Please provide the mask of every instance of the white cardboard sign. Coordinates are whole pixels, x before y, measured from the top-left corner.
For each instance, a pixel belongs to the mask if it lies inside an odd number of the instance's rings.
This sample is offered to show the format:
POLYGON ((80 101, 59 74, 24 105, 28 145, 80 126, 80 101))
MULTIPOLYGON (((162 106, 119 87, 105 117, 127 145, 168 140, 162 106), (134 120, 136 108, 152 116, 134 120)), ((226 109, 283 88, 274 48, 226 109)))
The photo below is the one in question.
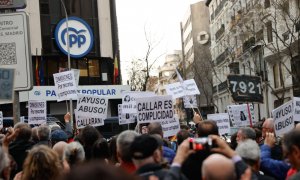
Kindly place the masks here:
POLYGON ((96 127, 99 126, 103 126, 104 124, 104 118, 98 117, 82 117, 78 116, 78 112, 75 108, 74 113, 75 111, 76 125, 77 129, 81 129, 89 125, 92 126, 96 127))
POLYGON ((173 117, 175 118, 167 120, 161 122, 162 127, 163 131, 163 135, 164 137, 168 137, 176 135, 180 130, 180 126, 179 119, 177 117, 173 117))
POLYGON ((131 91, 127 91, 122 93, 122 112, 123 114, 127 113, 131 114, 135 114, 137 113, 136 104, 136 98, 149 97, 155 96, 155 93, 153 92, 143 92, 131 91))
POLYGON ((122 104, 118 104, 118 113, 119 123, 120 125, 124 124, 128 124, 136 122, 135 121, 136 114, 135 116, 135 114, 123 113, 122 112, 122 104))
POLYGON ((194 80, 195 79, 191 79, 183 81, 183 83, 178 82, 171 84, 169 84, 165 86, 167 94, 172 96, 174 99, 189 95, 193 95, 200 94, 200 92, 194 80))
POLYGON ((152 96, 154 97, 138 98, 136 100, 138 114, 137 112, 137 122, 140 123, 161 122, 167 120, 173 120, 174 118, 174 114, 172 96, 152 96))
POLYGON ((0 112, 0 129, 4 128, 3 127, 3 114, 1 110, 0 112))
POLYGON ((28 104, 28 124, 46 124, 47 118, 47 105, 46 101, 29 101, 28 104))
POLYGON ((293 119, 294 121, 298 121, 299 123, 300 119, 300 98, 299 97, 295 97, 293 98, 294 104, 294 114, 293 119))
POLYGON ((273 118, 274 122, 274 129, 277 137, 278 136, 282 136, 286 133, 290 131, 294 128, 294 123, 293 116, 294 112, 293 105, 293 100, 290 100, 290 101, 280 106, 272 111, 273 118))
POLYGON ((77 86, 76 84, 74 75, 74 71, 67 71, 63 72, 54 74, 53 73, 55 85, 57 92, 57 97, 58 97, 57 101, 69 100, 71 99, 76 100, 77 98, 77 86))
POLYGON ((77 107, 77 114, 80 118, 81 117, 105 118, 103 119, 107 118, 107 114, 108 100, 107 98, 103 98, 100 96, 94 96, 88 95, 78 94, 77 107))
POLYGON ((219 134, 222 135, 226 134, 230 134, 230 126, 229 117, 228 113, 220 113, 216 114, 209 114, 207 115, 207 119, 212 120, 216 122, 219 130, 219 134))
POLYGON ((185 96, 183 97, 184 103, 184 108, 197 108, 197 102, 196 95, 192 95, 194 96, 185 96))
POLYGON ((244 127, 252 125, 250 124, 254 125, 256 122, 254 111, 254 108, 252 104, 249 104, 250 114, 249 116, 248 105, 246 104, 242 104, 240 105, 231 105, 227 106, 228 114, 231 121, 234 127, 244 127), (251 119, 251 122, 250 121, 251 119))

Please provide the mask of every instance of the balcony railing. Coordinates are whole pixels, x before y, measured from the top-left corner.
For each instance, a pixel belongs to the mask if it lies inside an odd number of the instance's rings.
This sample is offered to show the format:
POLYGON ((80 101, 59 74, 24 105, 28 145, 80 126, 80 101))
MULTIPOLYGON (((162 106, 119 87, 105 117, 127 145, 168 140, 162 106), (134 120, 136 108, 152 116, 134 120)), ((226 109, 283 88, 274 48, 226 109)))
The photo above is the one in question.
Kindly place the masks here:
POLYGON ((218 85, 218 90, 219 92, 225 90, 227 87, 228 86, 227 81, 225 81, 221 83, 218 85))
POLYGON ((225 27, 223 23, 220 28, 216 33, 215 36, 216 40, 217 40, 223 35, 225 31, 225 27))
POLYGON ((225 49, 225 51, 219 55, 216 59, 216 65, 220 64, 222 62, 226 59, 228 52, 227 54, 227 49, 225 49))
POLYGON ((255 45, 255 37, 251 37, 251 38, 244 42, 243 45, 243 52, 247 51, 250 47, 255 45))

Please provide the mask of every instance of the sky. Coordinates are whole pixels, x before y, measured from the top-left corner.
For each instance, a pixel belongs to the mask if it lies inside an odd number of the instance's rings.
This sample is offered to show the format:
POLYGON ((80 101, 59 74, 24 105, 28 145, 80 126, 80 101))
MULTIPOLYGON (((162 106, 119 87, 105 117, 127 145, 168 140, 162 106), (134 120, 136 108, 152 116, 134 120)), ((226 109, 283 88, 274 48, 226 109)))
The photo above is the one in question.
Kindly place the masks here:
MULTIPOLYGON (((122 0, 116 0, 117 17, 120 48, 121 71, 122 73, 123 84, 125 84, 129 77, 128 76, 130 62, 134 59, 140 59, 146 56, 147 44, 145 33, 146 32, 153 42, 159 42, 159 45, 155 49, 150 59, 155 59, 161 55, 163 55, 154 64, 156 67, 161 66, 164 62, 165 55, 175 50, 181 50, 180 29, 180 24, 189 8, 189 4, 195 2, 195 0, 122 0)), ((153 71, 152 75, 158 75, 158 71, 153 71)))

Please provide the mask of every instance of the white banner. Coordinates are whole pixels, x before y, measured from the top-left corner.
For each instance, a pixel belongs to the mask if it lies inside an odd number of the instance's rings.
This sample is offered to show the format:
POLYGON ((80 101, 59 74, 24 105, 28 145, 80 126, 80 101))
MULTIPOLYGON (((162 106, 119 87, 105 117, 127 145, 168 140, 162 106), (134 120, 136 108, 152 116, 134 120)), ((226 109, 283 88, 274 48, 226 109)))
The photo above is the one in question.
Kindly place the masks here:
POLYGON ((200 92, 194 80, 195 79, 188 79, 190 80, 186 80, 182 83, 179 82, 171 84, 165 85, 166 90, 167 94, 172 96, 173 98, 174 99, 179 98, 184 96, 200 94, 200 92))
POLYGON ((66 71, 64 72, 53 74, 55 85, 55 86, 57 90, 57 101, 69 100, 71 99, 76 100, 77 98, 77 88, 74 75, 74 71, 66 71))
POLYGON ((3 114, 1 110, 0 113, 0 131, 3 127, 3 114))
POLYGON ((46 101, 29 101, 28 104, 28 124, 46 124, 47 118, 47 105, 46 101))
POLYGON ((155 93, 153 92, 147 92, 129 91, 125 91, 127 92, 122 92, 122 112, 123 114, 127 113, 132 114, 136 114, 137 112, 136 102, 136 98, 149 97, 155 96, 155 93))
POLYGON ((254 112, 254 106, 251 104, 249 104, 250 116, 249 113, 247 104, 242 104, 240 105, 231 105, 227 106, 229 117, 234 127, 244 127, 252 125, 250 124, 254 125, 256 122, 256 120, 254 112), (251 122, 250 121, 251 119, 251 122))
POLYGON ((172 119, 162 121, 161 123, 163 131, 163 135, 165 138, 168 137, 176 135, 180 130, 180 126, 179 119, 174 116, 174 118, 172 119))
POLYGON ((78 113, 76 109, 73 111, 75 112, 76 124, 77 129, 81 129, 89 125, 92 126, 96 127, 99 126, 103 126, 104 124, 104 118, 96 117, 82 117, 78 116, 78 113))
POLYGON ((107 114, 108 100, 105 98, 100 97, 102 96, 94 96, 78 94, 77 107, 77 115, 80 117, 86 117, 103 118, 103 119, 107 118, 107 114))
POLYGON ((293 106, 293 100, 290 101, 280 106, 272 111, 272 113, 274 121, 274 127, 276 135, 281 137, 286 133, 287 133, 293 129, 294 127, 293 115, 294 111, 293 106))
POLYGON ((124 115, 122 112, 122 104, 118 104, 118 113, 119 123, 120 125, 124 124, 128 124, 136 122, 135 121, 136 115, 134 114, 125 113, 124 115))
POLYGON ((293 119, 294 121, 298 121, 299 123, 300 119, 300 98, 299 97, 295 97, 293 98, 294 104, 294 114, 293 119))
POLYGON ((219 130, 219 134, 222 135, 226 134, 230 134, 230 128, 229 115, 226 113, 221 113, 217 114, 208 114, 207 117, 208 120, 212 120, 216 122, 219 130))
POLYGON ((137 114, 137 122, 140 123, 161 122, 167 120, 173 120, 174 118, 174 114, 172 96, 152 96, 154 97, 138 98, 136 100, 138 113, 137 114))
POLYGON ((198 108, 197 103, 196 95, 192 95, 194 96, 185 96, 183 97, 184 103, 184 108, 198 108))

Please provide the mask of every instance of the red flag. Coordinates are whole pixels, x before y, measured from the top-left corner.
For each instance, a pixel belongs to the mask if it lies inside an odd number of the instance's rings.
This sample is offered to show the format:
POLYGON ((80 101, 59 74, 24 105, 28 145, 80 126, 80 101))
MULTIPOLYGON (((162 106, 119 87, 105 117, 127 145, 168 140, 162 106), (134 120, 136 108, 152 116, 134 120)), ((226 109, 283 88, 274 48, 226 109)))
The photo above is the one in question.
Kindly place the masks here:
POLYGON ((115 56, 114 63, 114 73, 113 80, 113 84, 117 84, 117 79, 119 75, 119 71, 118 62, 117 56, 115 56))
POLYGON ((38 56, 36 56, 36 67, 35 71, 36 81, 36 86, 40 86, 40 82, 39 71, 39 63, 38 56))

